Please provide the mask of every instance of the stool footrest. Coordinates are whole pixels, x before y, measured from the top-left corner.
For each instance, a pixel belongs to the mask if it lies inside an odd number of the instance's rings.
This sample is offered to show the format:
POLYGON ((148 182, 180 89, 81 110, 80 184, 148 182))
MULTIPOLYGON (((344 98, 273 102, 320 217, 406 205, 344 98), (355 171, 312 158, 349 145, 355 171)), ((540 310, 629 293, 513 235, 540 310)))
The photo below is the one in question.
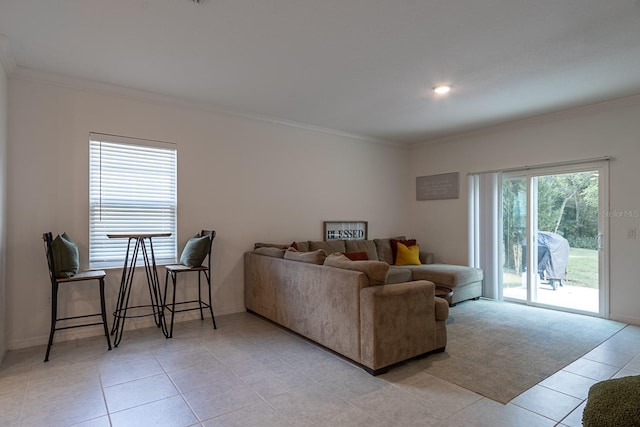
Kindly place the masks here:
POLYGON ((176 309, 175 309, 168 305, 164 307, 169 311, 173 313, 177 313, 189 311, 198 310, 200 309, 200 305, 201 303, 202 308, 206 308, 206 309, 210 308, 209 304, 203 301, 195 300, 190 300, 192 301, 188 301, 176 302, 175 305, 176 306, 188 304, 199 304, 198 306, 188 308, 176 309))

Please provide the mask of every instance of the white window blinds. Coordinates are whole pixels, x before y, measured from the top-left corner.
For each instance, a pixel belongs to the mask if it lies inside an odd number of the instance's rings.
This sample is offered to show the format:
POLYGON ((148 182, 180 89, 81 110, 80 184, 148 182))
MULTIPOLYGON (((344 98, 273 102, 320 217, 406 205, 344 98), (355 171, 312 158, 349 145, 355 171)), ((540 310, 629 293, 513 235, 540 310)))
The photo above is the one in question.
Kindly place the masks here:
POLYGON ((109 239, 107 235, 113 233, 171 233, 171 237, 153 238, 153 247, 157 264, 173 263, 176 259, 177 169, 177 152, 175 144, 133 139, 92 133, 90 137, 90 217, 89 264, 90 268, 122 267, 127 247, 127 239, 109 239))

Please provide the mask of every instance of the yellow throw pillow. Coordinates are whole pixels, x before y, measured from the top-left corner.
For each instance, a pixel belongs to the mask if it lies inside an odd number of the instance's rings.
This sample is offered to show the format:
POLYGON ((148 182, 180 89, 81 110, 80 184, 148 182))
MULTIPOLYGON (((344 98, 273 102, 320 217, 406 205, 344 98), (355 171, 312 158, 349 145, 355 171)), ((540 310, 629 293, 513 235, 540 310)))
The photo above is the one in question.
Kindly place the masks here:
POLYGON ((420 265, 421 263, 419 257, 419 245, 412 245, 408 247, 398 241, 397 246, 397 252, 396 261, 395 265, 420 265))

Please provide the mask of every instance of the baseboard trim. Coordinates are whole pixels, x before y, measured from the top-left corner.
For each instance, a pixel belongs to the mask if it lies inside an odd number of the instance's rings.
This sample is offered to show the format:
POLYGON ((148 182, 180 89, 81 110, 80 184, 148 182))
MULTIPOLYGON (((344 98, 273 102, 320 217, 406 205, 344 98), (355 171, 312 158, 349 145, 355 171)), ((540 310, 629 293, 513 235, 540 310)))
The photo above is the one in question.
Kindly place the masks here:
MULTIPOLYGON (((101 326, 92 327, 64 330, 56 332, 54 342, 62 342, 98 336, 105 336, 101 326)), ((48 334, 39 336, 8 341, 7 346, 4 352, 37 346, 46 345, 48 341, 48 334)), ((125 331, 140 329, 156 326, 152 317, 145 318, 137 318, 127 319, 125 326, 125 331)), ((244 312, 246 307, 240 306, 238 307, 227 307, 213 310, 216 317, 244 312)), ((199 319, 199 311, 176 313, 175 323, 199 319)), ((0 353, 0 362, 4 358, 4 354, 0 353)), ((111 329, 112 323, 108 323, 111 329)))
POLYGON ((635 325, 640 325, 640 318, 631 316, 619 315, 611 314, 610 312, 609 319, 611 320, 618 321, 624 323, 635 325))

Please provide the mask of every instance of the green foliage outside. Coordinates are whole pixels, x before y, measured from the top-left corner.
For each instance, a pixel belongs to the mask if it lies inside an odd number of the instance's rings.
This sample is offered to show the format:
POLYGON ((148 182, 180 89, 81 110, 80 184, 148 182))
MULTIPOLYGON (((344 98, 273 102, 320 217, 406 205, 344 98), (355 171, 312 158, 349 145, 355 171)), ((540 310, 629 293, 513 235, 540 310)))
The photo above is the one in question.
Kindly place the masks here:
MULTIPOLYGON (((571 248, 568 272, 577 283, 582 283, 587 286, 592 283, 597 284, 597 256, 596 248, 598 231, 598 174, 594 171, 543 176, 537 178, 538 220, 538 230, 557 233, 567 239, 571 248), (584 253, 578 249, 591 250, 591 256, 582 259, 584 253), (592 268, 584 263, 593 261, 593 253, 596 253, 596 258, 592 268), (580 267, 572 269, 571 265, 577 262, 580 267), (592 273, 586 272, 595 269, 595 280, 592 273)), ((527 212, 526 179, 516 179, 503 180, 503 233, 505 270, 519 275, 522 271, 522 247, 525 241, 527 212)))

